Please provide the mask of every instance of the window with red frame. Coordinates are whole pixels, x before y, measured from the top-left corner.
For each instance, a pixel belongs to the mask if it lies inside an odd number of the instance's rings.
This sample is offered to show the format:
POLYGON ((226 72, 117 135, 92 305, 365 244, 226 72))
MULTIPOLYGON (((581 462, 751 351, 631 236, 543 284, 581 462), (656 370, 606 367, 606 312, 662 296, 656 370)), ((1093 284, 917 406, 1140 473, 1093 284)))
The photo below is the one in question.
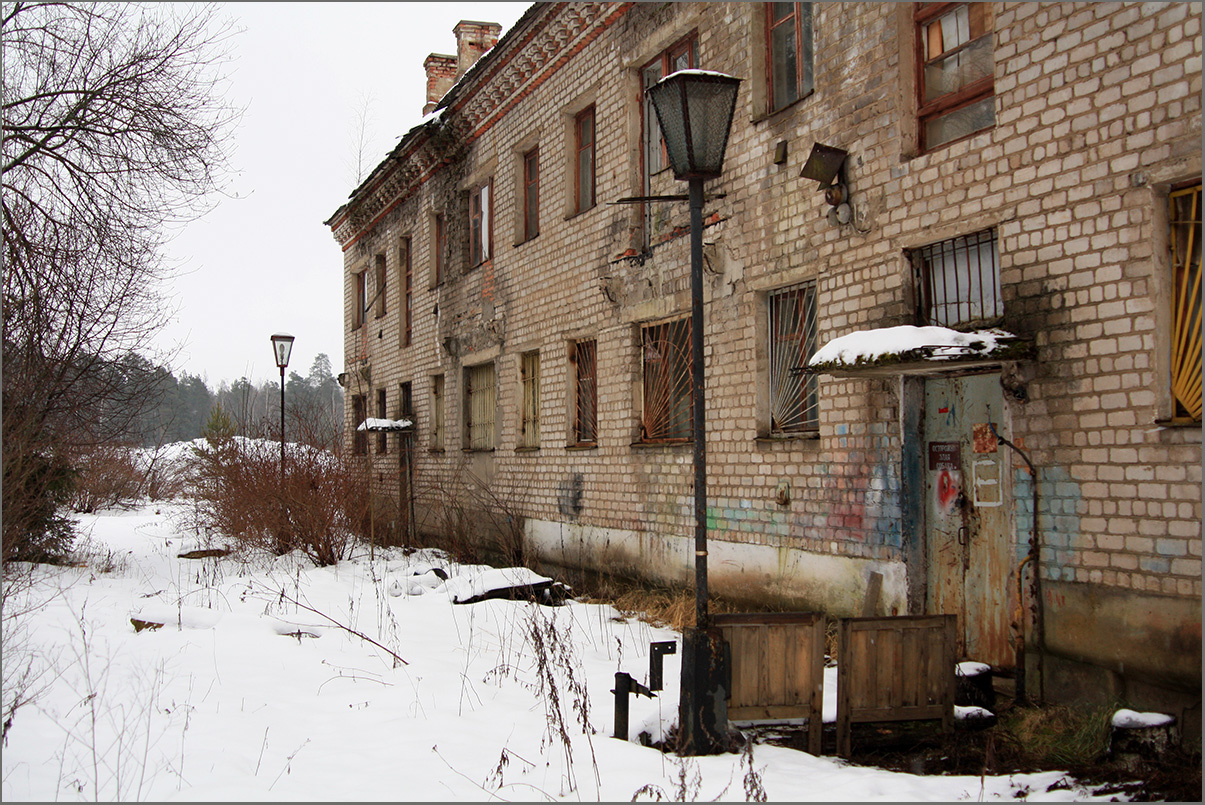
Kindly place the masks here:
POLYGON ((769 111, 773 112, 788 106, 811 92, 813 88, 813 58, 812 3, 777 3, 766 3, 767 66, 769 111))
MULTIPOLYGON (((665 77, 677 70, 698 68, 697 35, 692 34, 661 53, 642 68, 642 90, 646 90, 665 77)), ((668 167, 668 160, 663 137, 655 110, 649 97, 645 91, 643 110, 643 139, 645 178, 649 177, 668 167)))
POLYGON ((920 138, 922 150, 929 150, 994 126, 994 15, 991 3, 918 3, 915 14, 916 27, 920 138))

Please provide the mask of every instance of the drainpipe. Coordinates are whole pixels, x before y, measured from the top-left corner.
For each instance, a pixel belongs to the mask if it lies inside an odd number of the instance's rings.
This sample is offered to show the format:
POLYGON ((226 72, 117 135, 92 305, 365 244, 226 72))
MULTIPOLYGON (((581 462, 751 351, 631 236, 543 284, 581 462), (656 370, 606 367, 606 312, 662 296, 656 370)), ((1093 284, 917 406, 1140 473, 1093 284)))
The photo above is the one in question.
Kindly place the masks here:
POLYGON ((1036 469, 1026 453, 1000 434, 991 420, 989 411, 989 428, 998 442, 1012 449, 1023 459, 1033 480, 1033 512, 1028 554, 1018 565, 1016 570, 1017 590, 1017 604, 1015 612, 1017 633, 1014 641, 1017 667, 1015 685, 1015 701, 1021 703, 1026 701, 1026 676, 1023 616, 1024 606, 1023 600, 1024 596, 1022 580, 1025 566, 1031 563, 1031 604, 1034 615, 1034 638, 1038 650, 1037 665, 1039 687, 1038 702, 1044 701, 1044 627, 1040 580, 1040 547, 1038 523, 1039 484, 1036 469))

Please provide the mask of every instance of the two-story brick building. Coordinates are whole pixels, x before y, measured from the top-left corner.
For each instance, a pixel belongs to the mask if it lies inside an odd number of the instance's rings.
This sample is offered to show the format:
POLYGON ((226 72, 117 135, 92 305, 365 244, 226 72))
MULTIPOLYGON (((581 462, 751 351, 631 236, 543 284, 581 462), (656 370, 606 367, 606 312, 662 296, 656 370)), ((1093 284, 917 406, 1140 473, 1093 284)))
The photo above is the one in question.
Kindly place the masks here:
POLYGON ((443 532, 487 509, 519 531, 528 552, 543 561, 688 584, 693 575, 687 203, 651 198, 686 193, 667 168, 656 119, 642 90, 673 70, 697 66, 743 78, 722 177, 708 183, 704 232, 709 561, 711 590, 731 596, 857 614, 874 577, 882 613, 958 612, 961 651, 1006 673, 1015 666, 1017 630, 1023 631, 1032 690, 1056 699, 1121 697, 1135 706, 1172 710, 1199 724, 1201 649, 1201 392, 1200 388, 1201 10, 1189 3, 669 3, 536 3, 502 39, 496 24, 461 22, 456 56, 427 57, 428 113, 327 222, 344 251, 348 446, 365 456, 386 502, 399 497, 399 477, 412 475, 417 529, 443 532), (867 330, 900 342, 888 355, 803 368, 826 343, 867 330), (942 327, 941 334, 1006 331, 1005 348, 940 351, 910 326, 942 327), (396 436, 354 434, 358 420, 414 414, 413 452, 400 461, 396 436), (844 158, 827 195, 807 159, 825 149, 844 158))

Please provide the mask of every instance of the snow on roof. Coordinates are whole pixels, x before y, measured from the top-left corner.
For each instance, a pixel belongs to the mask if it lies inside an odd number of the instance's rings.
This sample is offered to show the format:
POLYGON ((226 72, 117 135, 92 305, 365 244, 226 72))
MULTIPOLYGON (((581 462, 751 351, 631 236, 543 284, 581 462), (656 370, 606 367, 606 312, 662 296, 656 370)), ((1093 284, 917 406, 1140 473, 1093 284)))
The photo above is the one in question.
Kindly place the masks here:
POLYGON ((410 419, 403 419, 395 420, 380 418, 366 418, 357 428, 358 431, 389 431, 402 430, 411 427, 413 423, 410 419))
POLYGON ((662 83, 675 76, 690 75, 709 76, 727 78, 733 78, 733 76, 725 73, 714 71, 690 68, 676 71, 665 76, 656 83, 662 83))
POLYGON ((994 329, 965 333, 942 327, 931 326, 921 327, 906 325, 851 333, 832 340, 815 352, 808 363, 810 367, 829 365, 848 366, 872 364, 886 357, 901 356, 911 353, 929 360, 945 360, 962 357, 989 357, 1000 348, 1016 340, 1015 336, 1002 330, 994 329))

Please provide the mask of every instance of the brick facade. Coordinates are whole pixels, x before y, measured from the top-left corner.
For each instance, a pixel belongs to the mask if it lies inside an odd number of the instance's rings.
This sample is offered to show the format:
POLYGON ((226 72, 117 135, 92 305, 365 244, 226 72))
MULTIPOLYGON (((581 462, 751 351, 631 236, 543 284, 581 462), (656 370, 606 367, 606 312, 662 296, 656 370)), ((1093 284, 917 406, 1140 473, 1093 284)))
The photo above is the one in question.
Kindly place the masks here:
MULTIPOLYGON (((918 323, 909 250, 989 228, 996 232, 1005 329, 1033 345, 1035 357, 998 366, 1007 389, 1000 420, 1037 469, 1044 612, 1051 695, 1070 695, 1084 669, 1103 674, 1109 692, 1157 703, 1174 690, 1200 701, 1201 427, 1171 423, 1168 227, 1168 191, 1201 175, 1201 13, 1191 3, 993 3, 994 126, 926 151, 917 117, 916 27, 913 4, 825 3, 812 6, 814 90, 784 109, 768 111, 764 6, 744 3, 537 4, 477 63, 457 65, 462 78, 328 222, 345 253, 346 393, 365 396, 374 415, 379 388, 396 416, 400 382, 412 383, 416 424, 415 504, 420 530, 446 529, 449 500, 488 503, 522 517, 529 547, 550 561, 600 566, 680 583, 692 579, 693 500, 690 444, 641 444, 641 327, 689 314, 687 204, 613 204, 624 197, 686 192, 667 169, 643 181, 641 68, 694 33, 699 67, 743 77, 722 178, 708 182, 705 211, 708 510, 713 591, 847 614, 858 611, 871 571, 884 575, 882 612, 902 614, 926 609, 926 562, 908 456, 919 378, 901 373, 821 375, 819 432, 782 439, 769 430, 767 293, 815 280, 820 343, 854 331, 918 323), (497 384, 494 449, 466 451, 465 368, 493 362, 497 384), (799 175, 814 142, 844 148, 852 221, 834 224, 816 183, 799 175), (597 446, 575 447, 572 343, 597 340, 597 446), (575 116, 594 107, 596 205, 577 209, 575 116), (492 258, 472 267, 468 249, 469 191, 492 179, 492 258), (520 449, 522 354, 539 351, 539 445, 520 449), (367 270, 370 299, 378 254, 387 261, 386 313, 353 330, 354 274, 367 270), (523 154, 539 153, 539 234, 523 240, 523 154), (405 309, 399 243, 410 239, 410 345, 402 346, 405 309), (442 448, 433 442, 432 386, 443 376, 442 448), (446 243, 441 282, 434 278, 437 215, 445 222, 446 243)), ((1033 481, 1020 458, 1011 458, 1006 483, 1010 554, 1022 560, 1032 528, 1033 481)), ((397 492, 398 443, 391 436, 387 456, 368 447, 385 497, 397 492)))

